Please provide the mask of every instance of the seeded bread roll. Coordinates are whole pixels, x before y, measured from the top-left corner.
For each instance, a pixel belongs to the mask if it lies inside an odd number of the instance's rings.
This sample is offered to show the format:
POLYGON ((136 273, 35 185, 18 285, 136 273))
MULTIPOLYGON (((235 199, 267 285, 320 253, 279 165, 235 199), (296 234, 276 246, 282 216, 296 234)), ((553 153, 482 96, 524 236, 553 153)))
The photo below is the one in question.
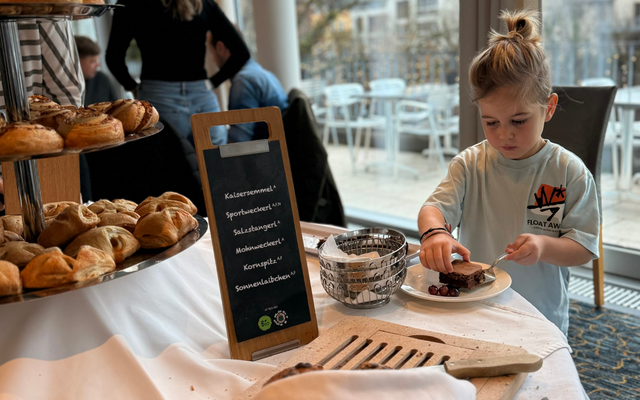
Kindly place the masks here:
POLYGON ((53 129, 31 122, 18 122, 7 125, 0 130, 0 156, 21 155, 31 155, 55 152, 63 149, 64 145, 64 139, 53 129))

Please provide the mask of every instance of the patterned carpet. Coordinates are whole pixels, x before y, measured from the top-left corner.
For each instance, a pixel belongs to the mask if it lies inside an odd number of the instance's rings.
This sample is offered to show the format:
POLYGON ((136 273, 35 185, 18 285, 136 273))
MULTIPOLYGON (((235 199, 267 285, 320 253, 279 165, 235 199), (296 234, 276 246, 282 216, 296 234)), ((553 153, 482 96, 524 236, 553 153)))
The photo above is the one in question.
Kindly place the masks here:
POLYGON ((577 301, 571 301, 570 310, 569 343, 573 349, 573 357, 585 390, 592 400, 605 399, 640 399, 640 315, 626 314, 604 308, 599 310, 592 305, 577 301))

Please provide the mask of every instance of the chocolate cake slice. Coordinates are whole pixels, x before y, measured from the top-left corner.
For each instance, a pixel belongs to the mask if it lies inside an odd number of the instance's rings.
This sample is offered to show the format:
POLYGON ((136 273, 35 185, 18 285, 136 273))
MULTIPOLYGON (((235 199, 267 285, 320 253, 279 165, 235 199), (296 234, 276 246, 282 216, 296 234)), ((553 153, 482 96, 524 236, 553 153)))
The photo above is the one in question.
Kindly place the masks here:
POLYGON ((471 289, 485 282, 485 274, 481 265, 460 260, 453 260, 452 264, 454 271, 448 274, 440 273, 439 276, 439 281, 442 283, 451 285, 462 288, 471 289))

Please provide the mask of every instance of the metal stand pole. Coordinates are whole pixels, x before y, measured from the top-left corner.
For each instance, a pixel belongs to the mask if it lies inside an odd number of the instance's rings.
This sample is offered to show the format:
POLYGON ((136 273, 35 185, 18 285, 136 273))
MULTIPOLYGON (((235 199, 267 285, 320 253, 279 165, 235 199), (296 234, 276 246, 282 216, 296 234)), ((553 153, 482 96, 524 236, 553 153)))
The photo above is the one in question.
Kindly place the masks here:
MULTIPOLYGON (((30 120, 28 100, 19 39, 17 20, 0 20, 0 57, 0 70, 8 119, 10 123, 30 120)), ((35 242, 45 226, 37 165, 35 160, 14 162, 18 194, 22 212, 25 241, 35 242)))

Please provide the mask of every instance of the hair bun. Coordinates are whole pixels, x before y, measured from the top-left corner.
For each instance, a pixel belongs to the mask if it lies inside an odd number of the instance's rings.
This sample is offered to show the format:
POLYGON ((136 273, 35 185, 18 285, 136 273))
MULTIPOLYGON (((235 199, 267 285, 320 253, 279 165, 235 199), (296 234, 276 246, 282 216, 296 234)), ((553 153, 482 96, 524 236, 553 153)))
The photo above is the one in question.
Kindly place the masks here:
POLYGON ((511 38, 519 34, 523 39, 527 39, 536 41, 540 41, 540 19, 539 12, 531 10, 526 10, 512 11, 504 10, 499 17, 506 23, 509 33, 508 37, 511 38))

